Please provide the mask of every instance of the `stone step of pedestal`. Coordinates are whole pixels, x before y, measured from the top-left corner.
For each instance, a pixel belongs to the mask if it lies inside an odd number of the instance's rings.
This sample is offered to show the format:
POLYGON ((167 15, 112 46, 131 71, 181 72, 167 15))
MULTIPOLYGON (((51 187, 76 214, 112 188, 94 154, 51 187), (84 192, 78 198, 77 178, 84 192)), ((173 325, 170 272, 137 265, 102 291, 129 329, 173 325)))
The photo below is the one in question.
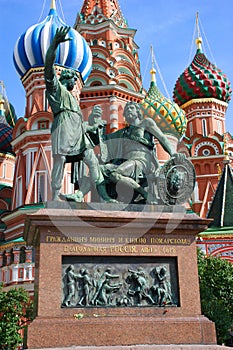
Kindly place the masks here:
POLYGON ((216 345, 176 345, 170 344, 172 345, 142 345, 120 346, 102 346, 98 347, 88 346, 79 346, 77 347, 75 346, 63 348, 38 349, 35 350, 230 350, 233 348, 231 347, 216 345))

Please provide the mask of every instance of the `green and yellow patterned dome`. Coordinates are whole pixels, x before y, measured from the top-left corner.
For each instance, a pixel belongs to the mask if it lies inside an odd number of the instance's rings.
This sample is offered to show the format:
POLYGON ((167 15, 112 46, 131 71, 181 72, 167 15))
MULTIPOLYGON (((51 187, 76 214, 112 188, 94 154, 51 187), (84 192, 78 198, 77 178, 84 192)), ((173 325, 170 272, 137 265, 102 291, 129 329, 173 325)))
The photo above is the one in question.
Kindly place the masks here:
POLYGON ((161 93, 156 85, 156 78, 155 80, 156 70, 152 67, 151 73, 152 77, 150 87, 148 92, 146 96, 140 104, 142 113, 144 118, 148 118, 149 117, 153 119, 161 130, 165 133, 174 135, 178 139, 185 133, 187 124, 185 113, 177 104, 164 97, 161 93))

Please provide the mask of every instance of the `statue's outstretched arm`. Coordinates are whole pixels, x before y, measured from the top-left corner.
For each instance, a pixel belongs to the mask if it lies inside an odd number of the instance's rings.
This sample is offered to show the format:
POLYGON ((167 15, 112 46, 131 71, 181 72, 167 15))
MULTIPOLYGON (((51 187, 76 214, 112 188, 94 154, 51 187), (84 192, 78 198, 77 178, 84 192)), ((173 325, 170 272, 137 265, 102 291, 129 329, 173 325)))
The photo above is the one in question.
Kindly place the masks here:
POLYGON ((72 40, 72 38, 66 38, 66 36, 68 33, 70 29, 70 27, 68 26, 63 27, 57 28, 56 33, 51 44, 48 49, 46 54, 45 61, 45 78, 51 80, 53 79, 54 73, 53 65, 55 61, 56 55, 56 51, 60 43, 70 40, 72 40))
POLYGON ((145 120, 147 123, 148 131, 154 135, 158 140, 164 149, 175 161, 182 162, 185 160, 186 156, 184 153, 177 153, 177 151, 175 150, 170 142, 164 133, 159 128, 154 120, 150 118, 145 119, 145 120))
POLYGON ((179 161, 184 161, 184 160, 186 157, 184 153, 177 153, 177 151, 175 150, 170 142, 166 136, 157 125, 155 121, 151 118, 146 118, 148 119, 144 119, 141 124, 144 123, 143 127, 149 132, 156 138, 157 138, 160 143, 164 149, 170 156, 179 161))
POLYGON ((171 156, 175 153, 175 151, 172 146, 167 137, 166 136, 157 125, 155 121, 151 118, 146 118, 148 119, 144 119, 141 124, 142 124, 143 127, 156 138, 157 138, 160 143, 166 152, 171 156))

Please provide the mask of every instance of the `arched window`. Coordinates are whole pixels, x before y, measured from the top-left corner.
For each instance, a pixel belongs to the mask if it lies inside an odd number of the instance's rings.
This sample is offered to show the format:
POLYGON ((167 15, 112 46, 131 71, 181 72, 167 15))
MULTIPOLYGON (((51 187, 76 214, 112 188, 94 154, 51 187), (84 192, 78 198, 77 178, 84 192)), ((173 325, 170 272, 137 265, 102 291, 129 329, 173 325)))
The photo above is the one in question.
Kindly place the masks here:
POLYGON ((120 48, 120 44, 118 42, 114 42, 114 49, 116 49, 120 48))
POLYGON ((201 168, 199 164, 196 164, 195 167, 195 171, 198 176, 201 172, 201 168))
POLYGON ((44 171, 37 171, 36 174, 36 187, 37 191, 35 194, 35 201, 38 202, 43 202, 47 200, 47 179, 46 172, 44 171))
POLYGON ((5 252, 3 255, 3 266, 6 266, 7 262, 7 258, 5 252))
POLYGON ((22 201, 22 176, 19 176, 16 180, 16 207, 17 207, 21 206, 23 202, 22 201))
POLYGON ((91 87, 96 86, 102 86, 102 83, 98 81, 95 81, 90 84, 91 87))
POLYGON ((20 250, 20 258, 19 262, 21 263, 25 263, 26 259, 25 247, 22 247, 20 250))
POLYGON ((209 164, 205 164, 204 169, 204 171, 205 175, 210 174, 211 170, 210 172, 210 165, 209 164))
POLYGON ((206 119, 202 119, 202 132, 203 136, 207 136, 208 135, 207 128, 207 123, 206 119))
POLYGON ((195 203, 199 201, 199 193, 198 182, 196 182, 195 185, 194 190, 192 196, 193 202, 195 203))
POLYGON ((48 100, 46 96, 46 90, 44 90, 43 95, 44 107, 44 111, 48 111, 48 100))
POLYGON ((127 85, 123 83, 120 83, 119 85, 125 88, 127 88, 127 85))
POLYGON ((189 127, 190 137, 194 136, 193 135, 193 123, 191 122, 189 123, 189 127))
POLYGON ((218 120, 217 123, 217 130, 218 134, 220 134, 221 136, 222 132, 222 124, 220 120, 218 120))
POLYGON ((11 254, 10 259, 10 264, 13 264, 14 262, 14 256, 13 249, 11 249, 10 254, 11 254))
POLYGON ((106 42, 103 40, 102 39, 99 43, 100 46, 106 47, 106 42))

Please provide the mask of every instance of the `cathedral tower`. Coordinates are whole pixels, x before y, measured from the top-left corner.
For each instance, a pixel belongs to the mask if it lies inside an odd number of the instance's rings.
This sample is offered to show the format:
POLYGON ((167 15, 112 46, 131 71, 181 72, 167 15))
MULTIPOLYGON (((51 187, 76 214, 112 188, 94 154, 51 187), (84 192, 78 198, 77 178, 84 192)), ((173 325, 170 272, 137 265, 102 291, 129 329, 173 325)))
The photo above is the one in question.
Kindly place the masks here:
POLYGON ((180 151, 189 151, 192 161, 195 167, 197 178, 193 199, 193 208, 195 212, 199 213, 201 217, 206 217, 211 202, 219 180, 219 173, 223 167, 224 154, 226 147, 230 158, 233 156, 233 144, 231 136, 225 131, 225 115, 232 92, 230 82, 225 74, 218 68, 210 62, 202 50, 202 40, 199 34, 196 41, 197 47, 197 51, 191 63, 180 76, 176 82, 173 95, 174 101, 185 111, 188 122, 186 136, 180 146, 180 151))
POLYGON ((85 38, 89 44, 93 55, 93 69, 82 91, 80 98, 82 111, 86 118, 95 103, 101 105, 104 113, 103 118, 107 121, 108 127, 108 132, 113 131, 123 126, 124 122, 123 117, 123 109, 126 102, 129 101, 139 102, 143 99, 142 90, 142 84, 139 59, 138 54, 138 47, 134 40, 136 30, 129 28, 119 6, 118 0, 84 0, 83 5, 80 12, 77 16, 74 28, 78 30, 85 38))

